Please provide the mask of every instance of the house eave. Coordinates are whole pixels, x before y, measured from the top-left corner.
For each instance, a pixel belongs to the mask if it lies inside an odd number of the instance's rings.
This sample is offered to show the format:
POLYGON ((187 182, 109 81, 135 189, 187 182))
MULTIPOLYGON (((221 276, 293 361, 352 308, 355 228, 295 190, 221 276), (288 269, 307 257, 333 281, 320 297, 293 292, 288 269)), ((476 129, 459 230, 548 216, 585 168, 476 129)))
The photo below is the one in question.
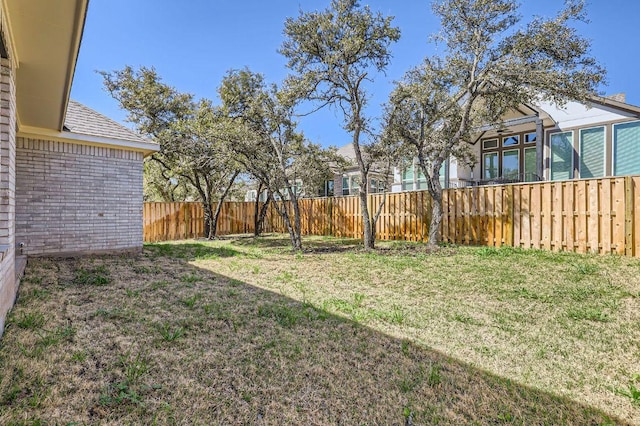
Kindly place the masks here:
POLYGON ((2 0, 4 14, 2 21, 6 24, 5 33, 8 39, 10 54, 16 81, 16 96, 17 120, 20 125, 47 128, 62 131, 67 106, 86 18, 89 0, 69 0, 62 2, 53 2, 49 0, 2 0))
POLYGON ((157 143, 124 140, 77 133, 64 131, 57 131, 48 129, 24 126, 16 133, 18 137, 49 140, 79 144, 92 146, 96 146, 142 152, 145 157, 161 150, 157 143))

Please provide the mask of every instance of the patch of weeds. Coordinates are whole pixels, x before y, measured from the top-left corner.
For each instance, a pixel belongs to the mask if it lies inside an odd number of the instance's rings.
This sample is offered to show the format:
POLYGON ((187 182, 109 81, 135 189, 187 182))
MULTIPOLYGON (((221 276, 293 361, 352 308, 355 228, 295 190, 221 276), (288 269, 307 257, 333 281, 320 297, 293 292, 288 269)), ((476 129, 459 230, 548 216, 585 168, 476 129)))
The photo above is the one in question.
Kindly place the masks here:
POLYGON ((136 319, 137 315, 136 311, 116 307, 112 309, 105 309, 101 308, 97 310, 92 314, 92 318, 95 317, 100 317, 106 319, 112 320, 127 321, 127 322, 132 321, 136 319))
POLYGON ((430 365, 429 370, 426 376, 426 381, 428 385, 432 387, 436 386, 440 384, 442 380, 441 371, 441 366, 435 363, 430 365))
POLYGON ((277 276, 276 276, 275 280, 283 283, 287 283, 292 282, 294 277, 293 273, 292 273, 288 271, 283 271, 282 273, 277 276))
POLYGON ((112 407, 124 404, 143 405, 143 401, 142 398, 134 388, 128 382, 118 382, 109 385, 99 396, 99 404, 105 406, 112 407))
POLYGON ((300 311, 285 304, 267 304, 258 306, 258 315, 262 317, 272 318, 274 320, 281 326, 289 328, 295 326, 300 317, 300 311))
POLYGON ((37 300, 47 300, 51 297, 51 292, 47 290, 38 288, 34 288, 30 290, 25 292, 20 291, 20 298, 22 301, 26 301, 34 299, 37 300))
POLYGON ((138 290, 125 289, 125 293, 128 298, 138 297, 140 295, 140 291, 138 290))
POLYGON ((181 302, 187 307, 191 309, 193 309, 196 304, 197 301, 201 299, 202 295, 197 293, 192 296, 188 298, 184 299, 181 299, 181 302))
POLYGON ((406 323, 408 315, 406 311, 402 307, 398 305, 393 305, 390 311, 382 311, 378 312, 378 317, 383 320, 396 325, 401 325, 406 323))
POLYGON ((626 389, 616 389, 615 392, 630 399, 632 403, 636 405, 640 405, 640 374, 636 374, 629 382, 626 389))
POLYGON ((195 274, 190 274, 181 277, 181 282, 186 283, 193 283, 201 281, 201 277, 195 274))
POLYGON ((58 344, 63 341, 68 341, 75 335, 76 331, 71 325, 67 325, 58 327, 52 331, 42 334, 39 339, 37 343, 38 346, 45 347, 52 346, 58 344))
POLYGON ((567 311, 567 316, 574 320, 585 320, 597 322, 608 322, 611 320, 608 314, 599 308, 589 307, 583 307, 579 308, 574 308, 567 311))
POLYGON ((475 325, 479 325, 479 322, 471 316, 459 313, 455 313, 453 316, 453 320, 465 324, 475 325))
POLYGON ((22 394, 23 390, 19 385, 13 385, 9 390, 4 393, 0 399, 0 406, 8 406, 14 403, 18 398, 22 394))
POLYGON ((503 246, 501 247, 483 247, 476 250, 476 255, 483 257, 490 257, 494 256, 501 257, 508 257, 518 253, 522 250, 515 248, 507 246, 503 246))
POLYGON ((135 356, 129 351, 119 357, 118 365, 123 368, 123 369, 126 380, 129 383, 135 383, 150 370, 150 358, 139 351, 135 356))
POLYGON ((204 245, 199 245, 195 247, 193 254, 195 260, 214 260, 220 258, 224 258, 237 256, 241 254, 241 253, 233 249, 226 247, 212 247, 204 245))
POLYGON ((230 279, 229 281, 229 285, 232 287, 238 287, 244 284, 243 281, 236 279, 230 279))
POLYGON ((23 329, 32 329, 30 330, 41 328, 45 325, 45 317, 42 313, 36 312, 31 313, 24 313, 16 317, 15 322, 17 326, 23 329))
POLYGON ((135 265, 132 266, 132 270, 137 274, 148 274, 152 272, 151 268, 147 267, 147 266, 135 264, 135 265))
POLYGON ((82 350, 83 351, 77 351, 72 354, 71 359, 73 361, 80 362, 80 363, 84 362, 87 358, 87 354, 86 352, 82 350))
POLYGON ((576 274, 583 276, 594 275, 598 273, 600 268, 596 265, 587 263, 574 263, 572 266, 576 274))
POLYGON ((168 322, 164 322, 166 323, 158 324, 156 328, 164 341, 168 342, 172 342, 183 336, 185 334, 185 330, 183 326, 174 327, 168 322))
POLYGON ((408 393, 413 391, 424 382, 425 378, 426 371, 424 366, 420 365, 417 371, 411 372, 405 377, 400 381, 399 386, 400 390, 404 393, 408 393))
POLYGON ((150 284, 150 288, 153 290, 159 290, 157 289, 167 288, 165 287, 169 286, 170 282, 166 280, 163 280, 159 281, 155 281, 150 284))
POLYGON ((73 283, 77 285, 104 286, 110 284, 111 280, 110 275, 108 268, 104 265, 94 267, 77 269, 74 276, 73 283))
POLYGON ((410 354, 410 342, 407 340, 402 340, 401 343, 401 351, 403 355, 408 357, 410 354))
POLYGON ((361 293, 354 293, 353 298, 354 300, 353 305, 358 308, 359 307, 361 307, 363 302, 365 298, 365 295, 361 293))

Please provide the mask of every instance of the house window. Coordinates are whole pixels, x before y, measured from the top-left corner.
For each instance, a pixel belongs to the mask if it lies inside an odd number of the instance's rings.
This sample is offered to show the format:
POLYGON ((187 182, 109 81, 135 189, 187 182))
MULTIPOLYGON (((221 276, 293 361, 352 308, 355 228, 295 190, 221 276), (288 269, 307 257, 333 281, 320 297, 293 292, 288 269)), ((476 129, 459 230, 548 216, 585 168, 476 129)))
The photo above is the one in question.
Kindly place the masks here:
POLYGON ((613 126, 613 174, 617 176, 625 175, 640 174, 640 121, 617 124, 613 126))
POLYGON ((405 168, 402 173, 402 190, 404 191, 413 190, 414 188, 414 166, 412 163, 410 166, 405 168))
POLYGON ((358 179, 360 179, 356 176, 352 176, 351 179, 351 187, 352 189, 351 194, 353 195, 357 195, 359 192, 360 187, 358 179))
POLYGON ((520 139, 519 135, 511 135, 513 136, 504 137, 503 140, 503 147, 514 146, 519 144, 520 140, 520 139))
POLYGON ((516 150, 503 151, 502 164, 502 177, 509 179, 517 179, 519 174, 519 155, 520 151, 516 149, 516 150))
POLYGON ((537 133, 533 132, 531 133, 529 133, 525 134, 524 139, 524 143, 526 144, 531 143, 535 143, 537 139, 537 133))
POLYGON ((497 151, 492 153, 488 153, 484 154, 483 159, 483 168, 484 172, 483 179, 494 179, 498 177, 498 171, 499 173, 498 164, 498 155, 497 151))
POLYGON ((348 176, 346 176, 342 178, 342 195, 350 195, 350 180, 348 176))
MULTIPOLYGON (((417 164, 416 167, 416 189, 419 190, 423 190, 427 189, 427 180, 421 169, 417 164)), ((441 172, 441 177, 443 177, 443 175, 441 172)))
POLYGON ((580 130, 579 173, 581 178, 593 178, 605 176, 605 127, 595 127, 597 128, 584 129, 580 130))
POLYGON ((550 140, 551 150, 551 180, 565 180, 573 178, 573 159, 574 155, 573 140, 573 132, 552 133, 550 140))
POLYGON ((483 143, 483 149, 491 149, 498 148, 498 140, 496 139, 491 139, 487 140, 484 140, 483 143))
POLYGON ((383 192, 384 190, 383 186, 383 182, 384 181, 373 178, 370 181, 370 193, 376 193, 383 192))
POLYGON ((323 188, 320 192, 320 196, 329 197, 333 197, 334 195, 334 181, 332 180, 326 180, 324 184, 323 188))
POLYGON ((537 181, 536 152, 536 147, 524 149, 524 181, 527 182, 537 181))

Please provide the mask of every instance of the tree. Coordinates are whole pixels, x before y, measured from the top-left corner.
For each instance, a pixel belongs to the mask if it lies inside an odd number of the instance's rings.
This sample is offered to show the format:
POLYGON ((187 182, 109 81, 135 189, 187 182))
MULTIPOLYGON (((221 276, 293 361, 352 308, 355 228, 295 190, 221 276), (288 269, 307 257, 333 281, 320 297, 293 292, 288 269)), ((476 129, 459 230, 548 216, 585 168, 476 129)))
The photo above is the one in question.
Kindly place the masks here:
MULTIPOLYGON (((244 131, 231 145, 237 160, 259 183, 259 189, 265 188, 288 229, 293 250, 302 250, 300 210, 298 200, 303 194, 304 188, 315 188, 331 174, 328 165, 332 158, 331 153, 307 141, 301 133, 296 132, 296 124, 293 119, 293 106, 275 85, 267 85, 262 75, 246 69, 228 71, 219 89, 219 94, 223 104, 223 111, 234 123, 243 125, 244 131)), ((263 206, 260 216, 264 217, 266 210, 263 206)))
POLYGON ((192 201, 197 197, 194 189, 186 180, 166 169, 158 162, 151 157, 147 157, 144 161, 143 184, 143 197, 144 201, 166 202, 177 202, 192 201))
POLYGON ((512 0, 444 0, 433 3, 433 11, 440 17, 442 29, 435 39, 446 46, 446 55, 427 58, 422 65, 409 71, 397 85, 390 97, 388 127, 409 148, 426 178, 433 205, 428 244, 435 247, 440 241, 440 226, 442 218, 442 189, 439 179, 440 167, 452 155, 466 162, 470 160, 469 146, 470 134, 482 126, 500 122, 505 113, 524 103, 539 101, 550 101, 562 105, 570 100, 587 102, 604 79, 605 72, 589 54, 589 41, 578 34, 571 23, 586 20, 583 1, 568 1, 565 8, 552 19, 535 18, 525 26, 519 26, 518 4, 512 0))
POLYGON ((205 232, 208 239, 216 238, 217 221, 222 203, 239 173, 239 169, 228 148, 229 135, 230 129, 208 100, 195 101, 192 95, 179 92, 174 88, 162 83, 154 69, 142 68, 135 72, 130 66, 114 72, 102 72, 105 88, 128 114, 127 120, 134 123, 140 133, 159 143, 161 152, 152 155, 152 160, 158 164, 162 173, 170 179, 175 178, 186 180, 194 189, 203 205, 205 222, 205 232), (213 203, 217 198, 217 205, 214 212, 213 203))
POLYGON ((285 40, 280 51, 288 60, 288 66, 294 73, 286 83, 290 92, 301 99, 318 103, 320 108, 328 105, 336 107, 344 114, 343 126, 352 136, 352 142, 361 177, 359 195, 362 212, 365 248, 374 248, 375 236, 373 222, 367 203, 369 175, 372 163, 367 161, 361 149, 361 138, 371 132, 371 123, 365 113, 368 97, 364 86, 372 80, 372 72, 384 72, 391 58, 389 46, 400 38, 400 30, 391 25, 392 18, 372 13, 368 7, 361 7, 356 0, 333 0, 329 8, 320 12, 301 13, 297 19, 288 18, 285 23, 285 40))

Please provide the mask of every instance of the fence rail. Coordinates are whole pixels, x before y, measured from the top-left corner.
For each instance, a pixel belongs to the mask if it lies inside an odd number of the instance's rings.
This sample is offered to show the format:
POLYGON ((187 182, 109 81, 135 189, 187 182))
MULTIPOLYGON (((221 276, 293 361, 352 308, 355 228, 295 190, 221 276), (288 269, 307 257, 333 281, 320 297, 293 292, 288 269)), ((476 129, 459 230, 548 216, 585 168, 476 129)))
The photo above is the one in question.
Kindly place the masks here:
MULTIPOLYGON (((640 210, 640 176, 568 181, 524 183, 495 186, 484 186, 448 189, 443 192, 443 205, 444 215, 441 227, 443 241, 464 245, 505 246, 579 252, 614 253, 640 257, 640 217, 635 216, 640 210)), ((432 199, 426 191, 368 195, 368 207, 373 211, 385 200, 376 228, 378 240, 427 241, 432 199)), ((363 233, 359 198, 355 195, 346 197, 305 199, 299 200, 303 234, 361 238, 363 233)), ((199 203, 144 203, 144 241, 149 242, 184 239, 204 236, 203 210, 199 203)), ((254 203, 227 202, 223 205, 218 226, 218 234, 252 233, 254 229, 254 203)), ((272 208, 268 212, 264 228, 266 232, 287 232, 281 216, 272 208)))

